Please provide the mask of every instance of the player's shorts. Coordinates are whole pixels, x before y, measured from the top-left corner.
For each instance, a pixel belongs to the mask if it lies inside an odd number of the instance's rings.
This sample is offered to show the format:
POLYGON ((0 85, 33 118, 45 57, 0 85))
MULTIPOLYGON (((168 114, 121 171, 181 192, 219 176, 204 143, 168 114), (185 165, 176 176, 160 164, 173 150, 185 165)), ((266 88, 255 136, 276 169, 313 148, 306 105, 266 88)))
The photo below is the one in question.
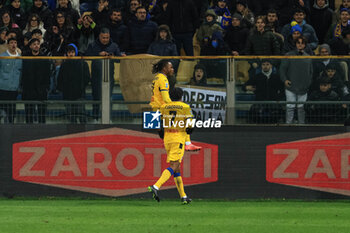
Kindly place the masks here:
POLYGON ((185 145, 177 142, 178 143, 166 143, 164 144, 167 154, 167 163, 170 163, 170 161, 177 161, 181 162, 182 158, 184 154, 185 149, 185 145))

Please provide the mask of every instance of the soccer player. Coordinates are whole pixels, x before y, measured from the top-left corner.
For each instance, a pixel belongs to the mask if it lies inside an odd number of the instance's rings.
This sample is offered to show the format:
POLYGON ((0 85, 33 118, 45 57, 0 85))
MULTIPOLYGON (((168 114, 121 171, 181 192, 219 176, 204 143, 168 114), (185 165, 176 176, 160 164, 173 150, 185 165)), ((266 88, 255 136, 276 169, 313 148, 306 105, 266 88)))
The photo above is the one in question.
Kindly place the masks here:
MULTIPOLYGON (((159 62, 153 65, 152 73, 156 75, 152 83, 153 94, 151 100, 150 104, 153 110, 154 111, 155 111, 159 110, 162 105, 171 102, 171 100, 169 96, 169 87, 170 89, 168 77, 171 77, 174 73, 174 69, 172 63, 168 60, 160 60, 159 62)), ((189 134, 186 138, 185 146, 185 150, 188 151, 197 151, 201 149, 202 148, 191 143, 190 137, 189 134)))
POLYGON ((180 88, 173 88, 170 92, 172 102, 162 105, 160 110, 162 114, 162 118, 164 123, 163 127, 164 133, 164 146, 166 150, 167 154, 167 163, 171 163, 169 167, 163 171, 161 176, 158 180, 154 185, 148 187, 149 192, 151 192, 155 200, 160 201, 160 199, 158 195, 158 191, 165 182, 173 175, 175 183, 183 204, 188 204, 192 201, 186 194, 184 190, 184 186, 180 172, 180 164, 185 150, 184 145, 187 135, 191 133, 192 129, 190 128, 186 128, 186 123, 187 119, 193 118, 190 107, 186 104, 181 101, 183 94, 183 90, 180 88))

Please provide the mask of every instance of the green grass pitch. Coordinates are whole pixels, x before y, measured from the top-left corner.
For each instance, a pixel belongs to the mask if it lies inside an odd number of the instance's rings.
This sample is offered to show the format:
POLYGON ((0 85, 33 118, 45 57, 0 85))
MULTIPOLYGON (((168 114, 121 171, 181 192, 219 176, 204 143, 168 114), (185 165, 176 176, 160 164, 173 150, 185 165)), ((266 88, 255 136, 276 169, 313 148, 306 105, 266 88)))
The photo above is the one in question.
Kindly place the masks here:
POLYGON ((174 232, 185 233, 208 232, 213 233, 226 232, 243 233, 247 232, 268 233, 294 233, 298 232, 305 233, 335 233, 350 232, 350 202, 346 201, 238 201, 223 201, 195 200, 189 205, 181 205, 179 200, 164 200, 159 203, 152 200, 143 200, 137 199, 133 200, 95 199, 91 200, 73 199, 47 199, 0 199, 0 233, 105 233, 138 232, 153 233, 174 232))

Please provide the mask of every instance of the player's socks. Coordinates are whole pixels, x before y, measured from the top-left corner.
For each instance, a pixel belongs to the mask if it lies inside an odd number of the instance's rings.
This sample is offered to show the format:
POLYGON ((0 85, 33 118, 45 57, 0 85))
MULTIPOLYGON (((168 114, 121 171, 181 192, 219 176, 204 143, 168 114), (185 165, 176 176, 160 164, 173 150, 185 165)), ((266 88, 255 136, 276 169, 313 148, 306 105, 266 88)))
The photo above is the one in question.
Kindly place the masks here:
POLYGON ((180 173, 174 173, 174 181, 176 185, 178 191, 181 198, 186 197, 187 197, 185 191, 184 192, 184 187, 181 175, 180 173))
POLYGON ((185 145, 190 145, 191 144, 190 135, 188 134, 187 133, 185 141, 185 145))
POLYGON ((174 173, 173 169, 169 167, 170 168, 165 169, 162 174, 161 176, 155 184, 155 186, 159 187, 157 188, 161 188, 161 187, 174 173))

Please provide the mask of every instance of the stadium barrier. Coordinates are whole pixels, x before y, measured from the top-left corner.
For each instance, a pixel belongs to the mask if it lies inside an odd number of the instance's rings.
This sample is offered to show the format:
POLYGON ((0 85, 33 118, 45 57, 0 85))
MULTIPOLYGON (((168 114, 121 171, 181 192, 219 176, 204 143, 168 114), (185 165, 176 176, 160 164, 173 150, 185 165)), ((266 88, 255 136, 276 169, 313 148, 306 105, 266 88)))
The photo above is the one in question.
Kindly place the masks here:
MULTIPOLYGON (((219 129, 199 129, 192 134, 192 141, 204 148, 199 152, 185 153, 182 165, 182 174, 187 194, 194 198, 231 199, 287 198, 292 199, 347 199, 350 194, 349 177, 350 164, 349 139, 349 128, 336 126, 310 127, 224 126, 219 129)), ((69 196, 86 197, 109 196, 107 197, 150 198, 145 187, 156 181, 166 167, 163 143, 154 131, 145 130, 141 131, 139 125, 43 125, 39 127, 35 125, 0 125, 1 138, 0 143, 0 195, 7 197, 69 196)), ((177 198, 177 190, 171 178, 164 186, 160 194, 162 198, 177 198)))

